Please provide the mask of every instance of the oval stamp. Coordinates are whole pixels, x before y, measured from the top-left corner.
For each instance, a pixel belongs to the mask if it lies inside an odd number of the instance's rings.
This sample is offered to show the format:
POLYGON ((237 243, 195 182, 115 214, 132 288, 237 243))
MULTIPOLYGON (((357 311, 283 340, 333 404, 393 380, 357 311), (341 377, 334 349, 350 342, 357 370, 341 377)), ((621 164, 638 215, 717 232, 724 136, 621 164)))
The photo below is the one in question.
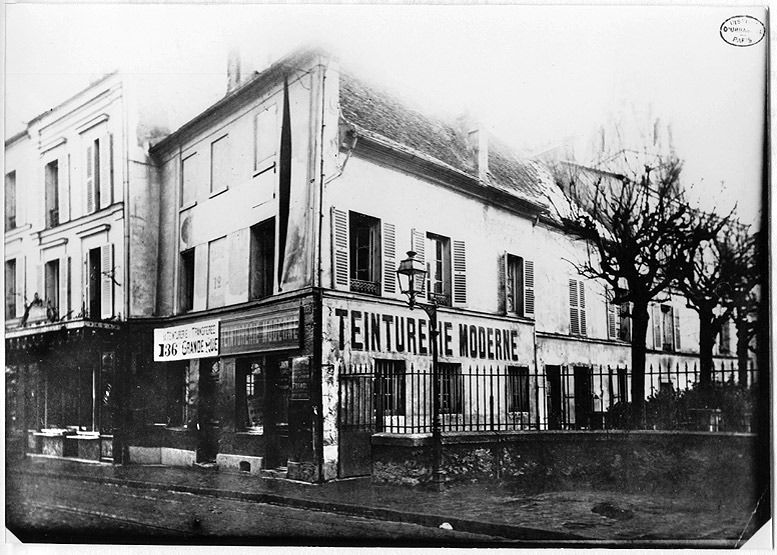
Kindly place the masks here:
POLYGON ((731 17, 724 21, 720 28, 720 34, 722 39, 727 43, 734 46, 743 47, 755 45, 762 40, 765 34, 765 26, 761 21, 754 17, 747 15, 740 15, 731 17))

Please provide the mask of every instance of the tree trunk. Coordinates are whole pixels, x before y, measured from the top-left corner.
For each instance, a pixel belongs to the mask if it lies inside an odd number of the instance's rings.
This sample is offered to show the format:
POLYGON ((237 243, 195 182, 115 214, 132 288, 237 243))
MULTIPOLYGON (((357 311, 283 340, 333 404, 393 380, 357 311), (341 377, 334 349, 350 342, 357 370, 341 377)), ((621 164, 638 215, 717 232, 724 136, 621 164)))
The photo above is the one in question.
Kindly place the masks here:
POLYGON ((714 368, 713 353, 716 331, 713 324, 714 320, 714 313, 710 310, 702 309, 698 311, 699 319, 699 336, 700 382, 701 388, 708 388, 712 382, 712 376, 714 368))
POLYGON ((648 304, 634 301, 632 312, 632 342, 631 355, 632 377, 631 389, 632 405, 632 424, 637 428, 642 429, 646 428, 645 396, 646 341, 648 327, 648 304))
POLYGON ((747 320, 739 318, 736 322, 737 338, 737 348, 736 348, 738 363, 738 383, 744 386, 748 385, 748 351, 749 347, 748 326, 747 320))

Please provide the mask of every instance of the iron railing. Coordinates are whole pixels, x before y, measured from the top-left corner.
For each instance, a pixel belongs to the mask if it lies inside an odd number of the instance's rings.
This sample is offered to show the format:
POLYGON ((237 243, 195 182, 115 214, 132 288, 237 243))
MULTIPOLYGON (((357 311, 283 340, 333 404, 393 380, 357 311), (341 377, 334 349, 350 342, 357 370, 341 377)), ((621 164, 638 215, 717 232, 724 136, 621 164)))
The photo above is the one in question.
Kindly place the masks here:
MULTIPOLYGON (((443 432, 471 432, 565 429, 600 429, 613 427, 609 412, 619 402, 631 401, 631 374, 625 366, 590 365, 546 366, 541 373, 524 366, 470 365, 439 363, 441 426, 443 432)), ((404 434, 432 433, 432 374, 429 368, 420 368, 402 361, 377 361, 376 363, 341 367, 339 373, 339 425, 341 429, 404 434)), ((690 389, 699 379, 698 365, 677 364, 673 366, 648 365, 645 375, 645 396, 649 397, 666 388, 677 390, 690 389)), ((735 361, 728 366, 716 368, 712 377, 715 382, 740 381, 735 361)), ((752 368, 747 371, 747 386, 758 382, 758 371, 752 368)))

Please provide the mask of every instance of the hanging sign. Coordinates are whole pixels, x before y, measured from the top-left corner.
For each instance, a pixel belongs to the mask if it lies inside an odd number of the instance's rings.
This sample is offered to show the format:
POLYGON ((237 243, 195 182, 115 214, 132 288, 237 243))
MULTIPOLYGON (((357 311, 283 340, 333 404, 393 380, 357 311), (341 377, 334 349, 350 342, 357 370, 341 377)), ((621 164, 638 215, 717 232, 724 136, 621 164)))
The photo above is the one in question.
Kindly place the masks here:
POLYGON ((219 355, 219 320, 211 320, 197 323, 165 328, 154 329, 154 361, 158 362, 202 358, 219 355))

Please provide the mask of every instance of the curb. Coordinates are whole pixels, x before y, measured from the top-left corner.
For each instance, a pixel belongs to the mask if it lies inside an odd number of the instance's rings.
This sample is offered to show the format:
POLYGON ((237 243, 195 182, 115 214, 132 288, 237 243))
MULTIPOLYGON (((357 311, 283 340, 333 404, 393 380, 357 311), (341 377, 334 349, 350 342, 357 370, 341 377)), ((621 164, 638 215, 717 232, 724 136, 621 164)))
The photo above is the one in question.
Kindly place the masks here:
POLYGON ((284 496, 278 494, 245 492, 179 484, 164 483, 107 477, 24 469, 14 469, 8 473, 120 485, 140 489, 150 489, 194 494, 259 503, 287 506, 295 508, 342 514, 379 520, 413 524, 436 528, 445 521, 451 524, 454 529, 459 531, 498 537, 513 541, 521 541, 537 544, 545 543, 557 545, 561 543, 579 544, 593 539, 575 534, 507 524, 498 524, 489 522, 425 513, 415 513, 386 508, 284 496))

